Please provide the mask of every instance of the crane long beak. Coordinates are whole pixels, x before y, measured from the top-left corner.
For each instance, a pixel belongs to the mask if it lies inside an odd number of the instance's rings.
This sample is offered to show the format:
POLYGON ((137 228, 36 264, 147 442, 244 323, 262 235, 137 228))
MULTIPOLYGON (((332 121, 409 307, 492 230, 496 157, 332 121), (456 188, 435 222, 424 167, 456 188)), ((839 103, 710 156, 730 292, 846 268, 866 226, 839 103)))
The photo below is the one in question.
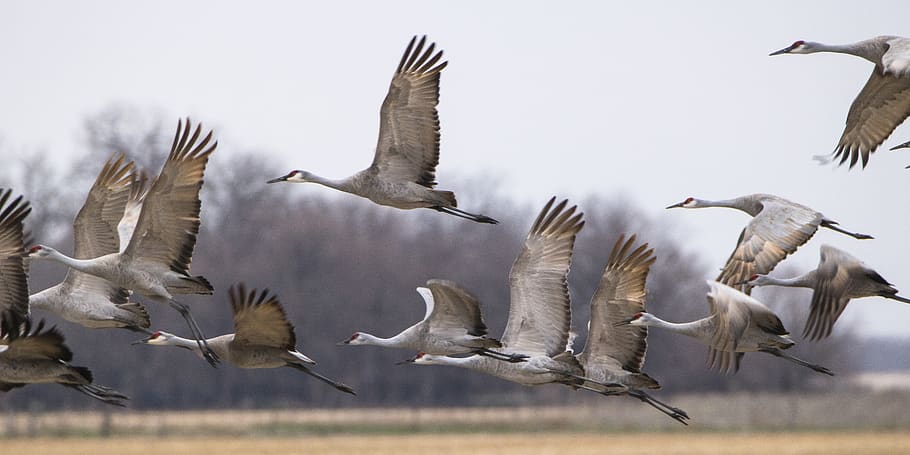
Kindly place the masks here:
POLYGON ((667 208, 664 209, 668 209, 682 207, 684 203, 682 202, 665 207, 667 208))
POLYGON ((143 344, 147 344, 150 339, 150 337, 148 338, 146 338, 138 340, 131 342, 131 345, 143 344))
POLYGON ((788 46, 778 51, 775 51, 769 54, 768 53, 768 57, 772 57, 776 55, 784 54, 788 54, 794 49, 796 49, 796 46, 788 46))
POLYGON ((270 180, 265 183, 269 184, 276 183, 286 181, 288 177, 287 176, 283 176, 281 177, 275 178, 270 180))
POLYGON ((888 149, 892 151, 904 148, 910 148, 910 141, 903 143, 888 149))
POLYGON ((623 320, 615 323, 614 322, 613 327, 619 327, 630 324, 634 319, 635 318, 630 318, 623 320))
POLYGON ((410 363, 414 363, 415 359, 416 358, 410 358, 412 359, 408 359, 400 361, 395 363, 395 365, 402 365, 410 363))
POLYGON ((348 345, 350 344, 350 340, 344 340, 336 343, 336 346, 341 346, 348 345))

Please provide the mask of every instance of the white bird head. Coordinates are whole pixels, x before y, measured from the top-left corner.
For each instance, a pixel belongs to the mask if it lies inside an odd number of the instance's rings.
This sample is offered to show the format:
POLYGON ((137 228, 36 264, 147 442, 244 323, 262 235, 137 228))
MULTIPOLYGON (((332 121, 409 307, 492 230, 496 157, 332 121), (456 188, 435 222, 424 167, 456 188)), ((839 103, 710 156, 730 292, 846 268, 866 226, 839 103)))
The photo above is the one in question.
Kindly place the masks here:
POLYGON ((770 284, 770 280, 768 276, 759 274, 753 274, 749 279, 741 284, 747 284, 754 287, 764 286, 770 284))
POLYGON ((293 170, 284 176, 280 177, 267 181, 267 183, 290 182, 311 182, 311 175, 309 172, 301 170, 293 170))
POLYGON ((365 333, 360 332, 356 332, 347 339, 337 343, 337 345, 361 345, 368 344, 368 338, 365 333))
POLYGON ((38 244, 30 248, 28 256, 30 258, 46 258, 57 252, 53 248, 38 244))
POLYGON ((675 208, 695 208, 700 207, 701 200, 692 197, 688 197, 683 201, 666 207, 666 209, 675 208))
POLYGON ((409 361, 415 364, 434 365, 443 364, 436 358, 441 357, 435 355, 424 353, 426 352, 420 352, 414 357, 409 361))
POLYGON ((784 54, 806 54, 811 53, 819 51, 813 46, 815 43, 798 40, 789 46, 780 50, 770 53, 769 56, 784 54))
POLYGON ((625 325, 642 326, 646 326, 654 321, 654 317, 650 313, 644 312, 637 312, 632 317, 618 322, 614 324, 615 327, 619 327, 625 325))
POLYGON ((153 345, 168 345, 177 337, 170 333, 162 331, 156 331, 147 338, 133 342, 132 344, 136 344, 143 343, 153 345))

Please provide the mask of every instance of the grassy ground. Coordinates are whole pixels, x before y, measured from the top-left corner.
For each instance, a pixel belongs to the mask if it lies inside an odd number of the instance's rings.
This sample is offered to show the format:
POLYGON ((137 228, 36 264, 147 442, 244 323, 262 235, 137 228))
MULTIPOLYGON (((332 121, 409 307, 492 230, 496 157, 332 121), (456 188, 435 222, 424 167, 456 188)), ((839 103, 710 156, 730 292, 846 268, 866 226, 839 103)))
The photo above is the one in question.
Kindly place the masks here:
POLYGON ((545 433, 625 434, 631 432, 664 433, 753 432, 757 433, 790 432, 884 432, 910 429, 910 394, 904 393, 860 394, 819 394, 815 395, 743 394, 674 396, 667 401, 686 410, 692 418, 687 428, 636 400, 626 397, 613 397, 570 406, 460 408, 366 408, 178 411, 173 410, 145 411, 105 408, 103 413, 97 410, 74 412, 0 412, 0 438, 17 436, 42 437, 178 437, 193 438, 230 436, 287 438, 291 437, 359 435, 470 434, 489 432, 522 434, 545 433))
POLYGON ((902 432, 849 433, 686 433, 586 434, 548 433, 495 435, 491 434, 462 434, 300 437, 292 438, 203 438, 13 439, 3 441, 4 452, 36 455, 65 453, 69 455, 145 455, 152 453, 185 454, 216 453, 220 455, 285 454, 305 453, 311 455, 366 453, 373 455, 402 455, 431 453, 441 455, 468 453, 474 455, 562 454, 569 453, 578 455, 611 453, 616 454, 764 454, 887 454, 910 453, 910 434, 902 432))

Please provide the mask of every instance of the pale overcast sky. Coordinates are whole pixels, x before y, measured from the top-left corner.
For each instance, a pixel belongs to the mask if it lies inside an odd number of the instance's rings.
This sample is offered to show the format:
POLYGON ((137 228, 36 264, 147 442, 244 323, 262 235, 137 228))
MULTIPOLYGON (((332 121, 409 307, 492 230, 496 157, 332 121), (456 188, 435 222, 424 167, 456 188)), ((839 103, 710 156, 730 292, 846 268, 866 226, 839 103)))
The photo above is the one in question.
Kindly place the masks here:
MULTIPOLYGON (((442 160, 437 173, 441 188, 447 188, 447 176, 485 175, 512 198, 537 205, 553 194, 580 198, 589 194, 622 194, 678 228, 692 248, 721 267, 748 216, 730 210, 666 211, 662 208, 690 196, 718 200, 755 192, 773 193, 809 205, 850 229, 875 235, 877 240, 859 241, 829 231, 820 233, 788 262, 801 270, 814 268, 821 243, 831 243, 865 260, 910 295, 907 230, 910 195, 910 150, 890 153, 886 148, 910 139, 910 126, 901 126, 863 171, 819 166, 809 157, 830 152, 839 138, 850 103, 867 79, 873 65, 855 57, 830 54, 767 57, 798 39, 844 44, 883 34, 907 35, 910 2, 831 1, 731 2, 495 2, 415 2, 44 1, 4 3, 0 17, 0 152, 5 163, 16 159, 13 151, 43 148, 62 160, 81 145, 82 119, 116 102, 159 111, 168 117, 190 116, 218 129, 220 155, 256 146, 273 165, 276 176, 296 167, 340 178, 369 165, 376 141, 379 107, 406 42, 415 34, 426 34, 444 50, 449 62, 441 81, 442 160)), ((844 317, 858 322, 865 335, 908 335, 910 306, 881 299, 867 299, 852 303, 844 317)), ((469 210, 473 201, 459 200, 469 210)))

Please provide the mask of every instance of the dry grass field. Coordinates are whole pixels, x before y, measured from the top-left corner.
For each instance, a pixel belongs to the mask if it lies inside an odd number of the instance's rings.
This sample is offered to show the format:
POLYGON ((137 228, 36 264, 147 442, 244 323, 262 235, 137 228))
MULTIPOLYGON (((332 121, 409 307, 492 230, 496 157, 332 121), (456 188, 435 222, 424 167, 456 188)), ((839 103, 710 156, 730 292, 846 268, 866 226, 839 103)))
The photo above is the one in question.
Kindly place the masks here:
POLYGON ((432 454, 437 455, 460 454, 482 455, 557 454, 680 454, 821 454, 893 454, 910 453, 910 436, 907 432, 855 433, 710 433, 677 432, 671 433, 593 434, 547 433, 498 435, 494 434, 446 434, 355 436, 318 436, 287 438, 202 438, 22 439, 11 439, 3 442, 4 453, 88 455, 146 455, 150 453, 184 454, 253 455, 306 454, 311 455, 356 454, 389 455, 432 454))
POLYGON ((673 397, 672 402, 686 409, 694 419, 687 428, 632 400, 603 400, 575 406, 460 408, 403 408, 158 411, 115 410, 71 412, 0 412, 0 445, 5 453, 118 455, 177 454, 368 454, 372 455, 447 454, 662 454, 910 454, 910 393, 886 393, 689 395, 673 397))

